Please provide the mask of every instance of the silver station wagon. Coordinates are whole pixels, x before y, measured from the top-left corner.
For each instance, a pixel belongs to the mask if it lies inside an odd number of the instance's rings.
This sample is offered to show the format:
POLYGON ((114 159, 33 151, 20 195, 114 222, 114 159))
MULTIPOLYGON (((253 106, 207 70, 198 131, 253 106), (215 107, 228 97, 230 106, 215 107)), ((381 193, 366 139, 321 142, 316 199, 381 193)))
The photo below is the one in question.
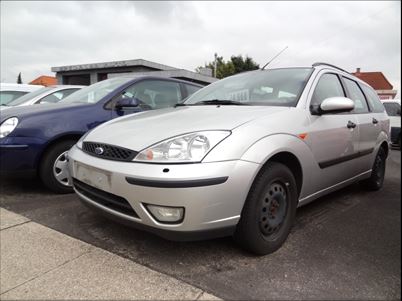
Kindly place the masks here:
POLYGON ((367 189, 376 190, 382 188, 389 146, 390 123, 383 106, 372 88, 346 71, 326 63, 316 63, 311 67, 258 70, 229 77, 203 88, 175 107, 141 113, 116 119, 99 126, 85 135, 69 152, 69 168, 74 189, 84 204, 120 221, 174 240, 192 240, 233 234, 235 240, 246 249, 257 254, 267 254, 275 251, 285 242, 295 218, 296 208, 333 191, 358 181, 367 189))

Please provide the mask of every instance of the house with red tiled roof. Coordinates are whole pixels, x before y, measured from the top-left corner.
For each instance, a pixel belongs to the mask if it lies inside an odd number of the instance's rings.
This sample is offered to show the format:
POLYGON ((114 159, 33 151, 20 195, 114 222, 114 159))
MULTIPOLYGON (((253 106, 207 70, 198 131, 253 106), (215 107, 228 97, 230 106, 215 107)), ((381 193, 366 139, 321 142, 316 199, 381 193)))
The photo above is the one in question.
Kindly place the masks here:
POLYGON ((29 84, 36 85, 41 85, 46 86, 57 85, 57 81, 56 77, 42 75, 30 82, 29 84))
POLYGON ((361 68, 357 68, 355 73, 351 73, 354 75, 367 83, 374 89, 375 89, 381 100, 382 99, 394 99, 397 93, 397 90, 393 90, 393 86, 392 85, 387 79, 382 72, 361 72, 361 68))

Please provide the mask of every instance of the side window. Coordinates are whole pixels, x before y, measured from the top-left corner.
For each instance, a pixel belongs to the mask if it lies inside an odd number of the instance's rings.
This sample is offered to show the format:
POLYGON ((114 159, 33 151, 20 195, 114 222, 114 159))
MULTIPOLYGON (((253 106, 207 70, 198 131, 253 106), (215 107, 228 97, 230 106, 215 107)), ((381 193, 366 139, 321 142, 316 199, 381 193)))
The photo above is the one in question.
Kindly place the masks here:
POLYGON ((6 104, 26 94, 27 94, 27 92, 15 91, 1 91, 0 94, 0 105, 6 104))
POLYGON ((322 75, 318 83, 315 88, 311 101, 310 106, 314 107, 318 106, 327 98, 340 96, 343 97, 345 96, 343 88, 341 84, 337 75, 331 73, 327 73, 322 75))
POLYGON ((187 96, 190 96, 191 95, 200 89, 201 89, 201 87, 190 85, 185 84, 185 85, 187 92, 187 96))
POLYGON ((148 80, 137 83, 130 87, 126 89, 124 95, 128 97, 134 97, 138 99, 145 104, 145 105, 154 109, 164 108, 173 106, 181 101, 182 97, 179 83, 169 81, 157 80, 148 80))
POLYGON ((40 100, 40 103, 56 103, 68 96, 79 89, 67 89, 65 90, 57 91, 46 96, 40 100))
POLYGON ((355 105, 355 110, 354 108, 353 113, 368 113, 369 111, 366 100, 364 96, 364 95, 356 82, 352 80, 345 77, 343 77, 344 82, 347 90, 349 93, 350 98, 354 101, 355 105))
POLYGON ((366 96, 370 107, 373 113, 381 113, 385 110, 383 105, 379 99, 379 98, 376 92, 371 88, 365 85, 361 85, 362 89, 366 96))

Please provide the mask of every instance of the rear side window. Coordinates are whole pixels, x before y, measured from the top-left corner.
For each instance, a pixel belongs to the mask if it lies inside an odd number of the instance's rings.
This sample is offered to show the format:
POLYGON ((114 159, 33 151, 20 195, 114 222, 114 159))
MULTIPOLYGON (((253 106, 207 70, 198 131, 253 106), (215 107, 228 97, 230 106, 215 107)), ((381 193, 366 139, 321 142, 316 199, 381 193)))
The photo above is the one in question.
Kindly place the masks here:
POLYGON ((344 91, 342 86, 337 75, 330 73, 328 73, 321 76, 313 94, 310 105, 314 107, 319 106, 325 98, 336 97, 345 97, 344 91))
POLYGON ((379 98, 376 92, 371 88, 365 85, 359 85, 362 87, 363 91, 366 96, 367 100, 372 111, 372 112, 376 113, 380 113, 385 111, 384 107, 379 98))
POLYGON ((356 82, 347 78, 343 77, 344 82, 347 90, 349 93, 349 97, 353 100, 355 104, 355 109, 352 111, 355 113, 368 113, 369 111, 365 97, 361 90, 356 82))

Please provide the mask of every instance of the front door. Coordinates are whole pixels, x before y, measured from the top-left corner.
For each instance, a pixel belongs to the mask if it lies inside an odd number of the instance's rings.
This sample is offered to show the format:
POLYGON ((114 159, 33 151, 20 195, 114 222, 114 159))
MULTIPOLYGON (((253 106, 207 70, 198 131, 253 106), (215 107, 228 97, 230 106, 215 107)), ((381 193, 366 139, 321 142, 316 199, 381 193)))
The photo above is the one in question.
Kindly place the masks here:
MULTIPOLYGON (((309 135, 311 142, 311 148, 317 164, 319 168, 319 174, 313 176, 315 179, 314 191, 318 191, 327 188, 355 176, 358 172, 354 163, 354 159, 359 149, 359 133, 357 127, 358 120, 355 114, 349 113, 332 113, 321 115, 311 115, 310 119, 311 121, 309 135)), ((310 103, 310 107, 319 106, 324 99, 338 96, 345 97, 345 91, 337 74, 331 73, 324 73, 320 77, 315 87, 310 103)))

